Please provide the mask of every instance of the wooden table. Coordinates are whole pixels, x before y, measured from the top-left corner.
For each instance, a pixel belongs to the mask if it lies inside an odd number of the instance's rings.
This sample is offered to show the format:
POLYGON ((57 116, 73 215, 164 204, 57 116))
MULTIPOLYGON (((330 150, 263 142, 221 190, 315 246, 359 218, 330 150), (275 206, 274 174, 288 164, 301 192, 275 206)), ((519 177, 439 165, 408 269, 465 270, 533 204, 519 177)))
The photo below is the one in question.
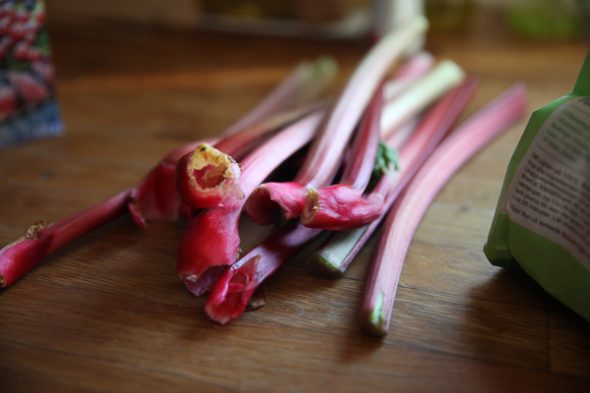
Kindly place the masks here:
MULTIPOLYGON (((381 341, 362 336, 354 322, 374 241, 366 249, 343 279, 334 282, 314 277, 305 266, 305 255, 289 264, 267 283, 268 304, 225 327, 209 321, 202 310, 203 300, 189 295, 175 275, 176 250, 182 226, 156 222, 142 233, 126 216, 56 253, 16 285, 0 294, 0 392, 153 392, 304 391, 493 392, 520 391, 551 392, 590 392, 590 325, 552 299, 523 273, 501 270, 488 264, 482 252, 506 165, 524 125, 524 121, 469 163, 441 193, 420 227, 409 252, 399 288, 391 333, 381 341)), ((55 28, 53 37, 58 73, 58 89, 67 130, 62 138, 39 141, 0 151, 0 244, 5 244, 18 237, 29 224, 40 219, 51 221, 89 206, 134 183, 169 149, 197 138, 216 134, 250 107, 299 60, 329 53, 340 62, 346 76, 365 50, 364 44, 161 32, 131 28, 85 28, 74 32, 55 28)), ((433 35, 427 47, 440 57, 451 57, 482 80, 472 111, 516 81, 526 81, 533 109, 569 91, 588 47, 582 43, 538 43, 511 39, 504 33, 491 34, 480 29, 470 33, 433 35)))

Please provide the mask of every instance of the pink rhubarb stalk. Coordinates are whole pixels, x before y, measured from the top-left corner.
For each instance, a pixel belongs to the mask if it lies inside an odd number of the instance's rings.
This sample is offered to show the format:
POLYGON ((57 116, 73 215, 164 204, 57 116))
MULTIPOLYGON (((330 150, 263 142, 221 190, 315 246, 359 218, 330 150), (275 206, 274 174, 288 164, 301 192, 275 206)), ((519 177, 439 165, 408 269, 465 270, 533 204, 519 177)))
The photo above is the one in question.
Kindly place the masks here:
POLYGON ((400 200, 396 202, 384 225, 384 230, 371 264, 361 309, 361 328, 365 333, 376 336, 384 336, 388 332, 397 288, 404 260, 412 238, 423 216, 437 194, 457 170, 474 155, 502 132, 506 130, 523 116, 526 110, 526 91, 523 85, 516 85, 470 118, 436 149, 413 179, 400 200))
MULTIPOLYGON (((26 235, 0 249, 0 287, 10 286, 32 268, 38 264, 43 257, 99 226, 124 213, 126 205, 137 226, 144 227, 147 219, 159 219, 176 220, 180 211, 189 209, 183 209, 175 185, 176 162, 203 142, 193 142, 171 151, 148 174, 137 186, 118 194, 88 210, 47 226, 38 223, 33 225, 26 231, 26 235)), ((323 92, 327 85, 333 78, 336 67, 330 59, 321 59, 313 64, 300 66, 256 107, 239 121, 227 129, 223 134, 230 135, 237 156, 252 148, 255 141, 301 116, 311 109, 310 102, 323 92)))
POLYGON ((312 147, 294 181, 282 183, 267 183, 258 188, 246 205, 246 212, 253 221, 260 224, 269 224, 276 220, 277 207, 288 220, 300 216, 305 202, 307 187, 320 187, 329 184, 338 170, 343 152, 361 116, 378 86, 393 62, 425 31, 427 24, 424 18, 417 18, 407 23, 404 27, 385 36, 367 55, 355 71, 341 95, 327 117, 320 134, 314 141, 312 147))
POLYGON ((293 109, 297 109, 308 104, 324 94, 335 76, 338 68, 336 63, 330 58, 323 57, 311 62, 300 63, 284 80, 243 117, 224 131, 222 135, 230 135, 259 123, 270 116, 278 112, 293 109))
POLYGON ((8 287, 38 264, 42 258, 67 244, 98 226, 110 221, 125 211, 130 190, 126 190, 90 209, 68 218, 46 226, 43 222, 38 222, 29 227, 23 236, 0 250, 0 288, 8 287))
POLYGON ((431 70, 434 64, 434 58, 429 52, 419 52, 411 57, 402 64, 400 66, 395 73, 393 78, 389 80, 385 83, 384 92, 385 101, 389 102, 397 97, 413 82, 422 77, 431 70))
POLYGON ((255 291, 262 283, 282 266, 286 261, 306 243, 319 234, 322 230, 307 228, 300 224, 292 222, 278 230, 260 244, 250 251, 223 273, 214 285, 205 305, 205 311, 210 318, 219 323, 224 324, 241 316, 245 310, 251 297, 255 291))
POLYGON ((329 230, 343 230, 342 222, 346 223, 344 227, 356 224, 351 222, 365 216, 367 212, 380 212, 383 207, 383 199, 379 197, 375 198, 363 198, 363 193, 370 180, 376 160, 379 143, 381 116, 383 101, 383 89, 379 88, 376 92, 370 105, 365 114, 354 139, 351 151, 351 159, 347 164, 340 183, 316 189, 312 187, 308 188, 305 204, 301 216, 301 223, 308 227, 329 230))
MULTIPOLYGON (((327 208, 323 210, 325 216, 323 221, 304 221, 302 216, 303 224, 310 227, 335 230, 341 230, 355 228, 369 223, 379 218, 383 213, 386 201, 393 190, 399 189, 399 184, 400 177, 405 178, 409 177, 426 158, 442 138, 465 107, 476 88, 474 81, 469 81, 449 94, 435 106, 431 116, 417 129, 414 137, 402 148, 399 160, 403 170, 396 173, 395 168, 390 168, 372 192, 365 196, 360 192, 350 198, 347 202, 348 206, 341 206, 338 210, 327 208)), ((321 206, 316 206, 319 212, 321 206)), ((310 203, 316 203, 312 199, 310 203)))
POLYGON ((242 174, 238 181, 239 193, 234 192, 226 194, 222 205, 201 212, 192 218, 180 242, 177 273, 190 291, 196 295, 200 295, 209 291, 214 282, 227 267, 235 262, 239 254, 240 239, 238 229, 239 218, 246 199, 263 180, 267 177, 284 161, 312 140, 323 116, 323 111, 316 111, 277 134, 245 158, 242 163, 242 174))
POLYGON ((384 200, 384 208, 380 215, 374 219, 366 226, 349 231, 333 234, 316 253, 313 263, 314 270, 319 274, 329 277, 338 277, 342 276, 350 264, 376 229, 388 210, 407 183, 444 137, 465 108, 476 89, 477 84, 474 79, 470 79, 449 93, 438 103, 429 110, 416 130, 401 149, 399 160, 400 164, 400 171, 393 168, 383 175, 374 189, 367 198, 377 195, 384 200))
MULTIPOLYGON (((337 70, 336 64, 328 58, 321 58, 312 63, 304 63, 296 67, 284 81, 272 91, 254 108, 222 133, 227 136, 223 140, 224 146, 218 148, 238 159, 243 158, 262 138, 311 111, 314 105, 310 103, 323 94, 333 78, 337 70)), ((155 167, 150 172, 132 192, 129 205, 129 210, 135 223, 141 228, 146 228, 148 220, 160 220, 177 221, 179 214, 190 214, 191 207, 182 204, 175 185, 176 167, 177 161, 192 151, 203 142, 194 142, 172 151, 155 167)), ((214 194, 216 189, 206 191, 214 194)), ((190 197, 185 196, 190 203, 190 197)))
POLYGON ((203 141, 190 143, 174 150, 165 156, 132 191, 128 205, 131 216, 138 227, 145 228, 148 220, 157 220, 176 221, 179 215, 188 215, 195 208, 216 206, 220 201, 219 190, 232 187, 233 181, 239 174, 239 169, 233 158, 227 158, 229 154, 237 159, 242 158, 272 133, 282 128, 317 108, 321 104, 309 104, 305 107, 278 113, 258 123, 216 141, 207 142, 203 141), (208 166, 201 168, 191 168, 189 164, 193 163, 194 152, 203 149, 212 153, 223 150, 227 155, 219 156, 219 160, 210 159, 208 166), (192 182, 194 188, 186 186, 178 191, 177 184, 187 185, 192 182), (218 184, 211 184, 211 173, 215 173, 214 179, 219 179, 218 184), (216 149, 210 148, 212 142, 216 149))

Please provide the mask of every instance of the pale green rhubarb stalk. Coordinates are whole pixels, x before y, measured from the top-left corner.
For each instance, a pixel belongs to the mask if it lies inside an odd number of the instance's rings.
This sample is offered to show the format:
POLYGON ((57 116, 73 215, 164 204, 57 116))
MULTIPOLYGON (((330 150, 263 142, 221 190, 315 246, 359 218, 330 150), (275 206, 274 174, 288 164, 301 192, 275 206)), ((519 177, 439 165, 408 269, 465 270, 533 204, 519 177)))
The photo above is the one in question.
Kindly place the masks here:
MULTIPOLYGON (((369 224, 355 229, 332 234, 319 249, 311 260, 312 267, 315 272, 324 276, 334 278, 342 276, 351 263, 375 230, 403 188, 444 137, 467 105, 478 84, 473 80, 469 78, 466 82, 449 93, 428 111, 408 140, 401 148, 399 159, 399 168, 391 167, 386 171, 367 198, 373 198, 373 194, 384 200, 384 208, 379 216, 369 224)), ((394 145, 397 150, 400 146, 394 145)))
POLYGON ((436 101, 439 97, 450 89, 458 85, 464 78, 464 72, 457 64, 450 60, 443 60, 425 75, 401 86, 401 92, 397 88, 389 89, 389 95, 386 95, 386 99, 387 105, 382 116, 382 121, 383 135, 388 136, 392 134, 392 130, 394 130, 418 114, 426 107, 436 101))
POLYGON ((526 88, 522 85, 516 85, 510 89, 469 119, 435 150, 409 184, 403 195, 395 204, 384 224, 384 230, 371 263, 361 308, 361 328, 366 334, 383 337, 389 330, 394 301, 404 260, 413 236, 423 216, 440 190, 460 167, 487 144, 522 118, 526 110, 526 88))
POLYGON ((314 141, 294 181, 281 183, 267 183, 259 187, 246 204, 246 212, 253 221, 263 225, 279 221, 281 211, 285 218, 290 219, 300 216, 305 202, 307 187, 321 187, 330 183, 338 170, 341 158, 348 142, 363 113, 380 82, 392 65, 418 37, 426 31, 427 23, 424 18, 417 18, 407 22, 404 26, 381 39, 364 58, 353 74, 331 111, 327 116, 319 135, 314 141))
POLYGON ((431 70, 435 62, 434 58, 430 53, 422 51, 415 54, 403 63, 400 66, 396 71, 393 78, 392 78, 385 83, 384 90, 384 97, 386 102, 393 100, 413 82, 424 75, 431 70))
MULTIPOLYGON (((53 223, 49 224, 39 221, 28 228, 22 237, 0 249, 0 289, 13 284, 39 263, 44 257, 98 227, 129 211, 138 226, 144 227, 147 219, 176 220, 182 207, 175 185, 175 165, 180 158, 197 147, 201 142, 194 142, 178 148, 168 153, 148 174, 138 185, 121 192, 89 209, 53 223)), ((316 62, 298 66, 284 81, 238 122, 224 131, 232 143, 226 142, 226 148, 230 149, 235 156, 242 157, 266 136, 304 115, 313 109, 309 103, 321 95, 334 76, 336 69, 335 64, 328 59, 321 59, 316 62), (309 109, 301 111, 302 106, 309 109)))

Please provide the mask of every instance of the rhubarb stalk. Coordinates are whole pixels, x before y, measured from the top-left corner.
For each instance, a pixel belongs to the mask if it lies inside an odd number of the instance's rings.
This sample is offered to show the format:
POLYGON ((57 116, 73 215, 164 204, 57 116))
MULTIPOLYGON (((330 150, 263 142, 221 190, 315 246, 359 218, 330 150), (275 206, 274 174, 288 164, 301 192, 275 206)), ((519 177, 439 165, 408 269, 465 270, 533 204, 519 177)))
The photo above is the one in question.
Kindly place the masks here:
MULTIPOLYGON (((167 154, 157 166, 153 168, 139 184, 114 196, 92 208, 47 226, 37 222, 27 230, 25 236, 0 249, 0 288, 9 286, 40 262, 43 257, 99 226, 124 213, 126 205, 137 226, 144 227, 147 219, 162 219, 175 220, 179 213, 183 209, 175 185, 175 167, 178 160, 202 142, 193 142, 174 150, 167 154)), ((334 63, 328 59, 321 59, 315 63, 300 66, 257 106, 244 117, 223 133, 231 136, 235 146, 252 147, 252 142, 303 115, 300 105, 309 107, 305 112, 310 110, 309 103, 319 95, 333 78, 336 68, 334 63)))
MULTIPOLYGON (((214 282, 227 267, 235 262, 239 254, 240 239, 238 229, 239 218, 246 199, 262 181, 284 161, 298 150, 311 141, 322 119, 323 111, 316 111, 290 126, 276 135, 245 158, 242 162, 242 174, 238 181, 239 192, 233 192, 226 194, 221 205, 202 211, 191 219, 180 242, 177 273, 188 289, 197 296, 209 291, 214 282)), ((197 149, 195 154, 204 154, 201 159, 213 156, 209 152, 197 149)), ((220 151, 216 155, 224 155, 220 151)))
POLYGON ((277 114, 259 124, 224 138, 217 142, 213 147, 207 143, 201 143, 180 159, 176 165, 176 188, 182 200, 192 210, 203 208, 211 208, 219 205, 227 195, 240 194, 236 181, 240 174, 240 167, 234 159, 241 159, 257 145, 262 137, 267 137, 270 131, 284 128, 296 120, 320 108, 322 104, 316 103, 294 110, 277 114))
POLYGON ((524 115, 526 108, 526 88, 517 84, 470 118, 436 149, 413 179, 400 200, 396 202, 384 225, 384 229, 371 264, 361 309, 361 328, 366 334, 382 337, 388 333, 398 283, 404 260, 412 238, 423 216, 438 193, 457 170, 475 154, 501 133, 506 130, 524 115))
POLYGON ((309 228, 295 222, 291 222, 282 227, 245 255, 222 274, 215 284, 205 304, 205 311, 210 318, 218 323, 225 324, 243 314, 254 291, 269 277, 275 272, 296 252, 306 243, 319 234, 321 230, 309 228))
MULTIPOLYGON (((455 63, 449 60, 444 60, 422 78, 420 78, 410 83, 402 94, 393 95, 396 99, 392 101, 392 105, 388 105, 383 114, 384 135, 390 135, 390 129, 394 129, 408 120, 417 114, 426 106, 433 102, 445 92, 459 84, 464 79, 464 74, 460 67, 455 63)), ((390 101, 391 97, 386 97, 386 101, 390 101)))
POLYGON ((383 105, 383 88, 379 88, 376 92, 369 107, 366 112, 354 139, 351 151, 351 159, 347 164, 340 183, 316 189, 312 187, 308 188, 305 204, 301 216, 301 223, 308 227, 329 230, 342 230, 341 222, 345 222, 349 225, 356 225, 350 221, 365 216, 367 211, 380 213, 383 207, 383 199, 379 197, 375 198, 363 198, 362 194, 369 183, 377 155, 379 144, 381 114, 383 105))
MULTIPOLYGON (((283 127, 314 109, 313 100, 322 95, 333 78, 337 70, 336 63, 328 58, 321 58, 314 62, 301 64, 277 87, 272 91, 253 109, 222 133, 225 137, 219 142, 225 144, 219 148, 237 159, 243 158, 264 136, 283 127)), ((202 142, 196 142, 176 149, 170 153, 154 168, 148 174, 132 192, 129 205, 129 210, 135 223, 141 228, 145 228, 148 220, 161 220, 176 221, 179 215, 190 213, 191 208, 182 204, 175 185, 176 165, 178 160, 195 149, 202 142)), ((205 199, 205 204, 215 204, 215 199, 205 199)), ((207 191, 215 196, 216 187, 207 191)), ((191 201, 190 197, 185 196, 189 202, 191 201)), ((203 203, 200 199, 195 204, 203 203)))
POLYGON ((407 23, 404 27, 391 33, 378 42, 359 65, 327 117, 319 136, 315 140, 299 172, 294 181, 282 183, 267 183, 258 188, 246 204, 246 212, 253 221, 263 225, 277 220, 273 213, 280 209, 288 220, 300 216, 305 202, 307 187, 321 187, 330 183, 337 171, 346 145, 361 116, 380 82, 391 65, 426 29, 427 23, 424 18, 417 18, 407 23))
POLYGON ((371 223, 366 226, 335 234, 328 238, 317 252, 312 260, 313 267, 316 272, 327 277, 341 277, 375 230, 405 185, 440 142, 467 105, 477 86, 475 80, 469 79, 448 94, 427 112, 422 121, 406 143, 401 148, 399 160, 400 170, 393 168, 383 174, 377 185, 368 196, 377 195, 384 200, 384 208, 381 214, 373 219, 371 223))
POLYGON ((418 52, 403 63, 396 71, 394 77, 386 82, 384 89, 385 100, 390 101, 396 98, 402 92, 413 82, 422 77, 431 70, 434 64, 434 58, 429 52, 418 52))
POLYGON ((270 116, 278 112, 301 107, 323 95, 337 72, 338 66, 330 57, 322 57, 312 62, 307 62, 299 64, 282 82, 265 97, 252 109, 224 131, 222 135, 230 135, 259 123, 270 116))
POLYGON ((46 226, 43 222, 36 223, 27 229, 24 236, 9 244, 0 250, 0 288, 8 287, 38 264, 42 258, 67 244, 98 226, 110 221, 125 211, 130 191, 126 190, 92 208, 71 217, 46 226))

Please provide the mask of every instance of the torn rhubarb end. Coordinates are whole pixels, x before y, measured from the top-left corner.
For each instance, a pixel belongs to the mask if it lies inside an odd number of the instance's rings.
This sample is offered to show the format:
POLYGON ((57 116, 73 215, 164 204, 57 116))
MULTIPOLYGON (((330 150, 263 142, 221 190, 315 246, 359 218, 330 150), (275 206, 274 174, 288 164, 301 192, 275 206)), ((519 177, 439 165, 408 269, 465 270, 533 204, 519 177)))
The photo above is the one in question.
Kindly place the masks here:
POLYGON ((296 222, 290 222, 264 240, 233 265, 222 277, 220 282, 215 285, 206 304, 207 314, 220 323, 226 323, 241 316, 253 292, 258 288, 271 276, 296 252, 305 244, 319 234, 320 230, 307 228, 296 222))
POLYGON ((45 228, 44 222, 37 222, 27 229, 24 236, 0 249, 0 288, 4 288, 10 286, 39 263, 39 262, 47 253, 52 241, 52 236, 39 237, 39 233, 45 228))
POLYGON ((189 223, 180 241, 177 273, 189 291, 198 296, 209 292, 215 281, 226 268, 235 262, 239 254, 240 239, 238 229, 240 209, 232 206, 219 207, 203 211, 196 215, 189 223))
POLYGON ((176 180, 177 189, 183 201, 194 209, 215 207, 221 204, 228 197, 237 198, 244 197, 236 183, 240 175, 240 169, 235 160, 228 155, 206 143, 202 143, 192 152, 181 158, 177 165, 176 180))
POLYGON ((389 320, 386 316, 384 305, 384 294, 381 292, 375 296, 373 304, 362 312, 360 316, 360 327, 363 333, 375 337, 382 338, 386 336, 389 330, 389 320))
POLYGON ((225 324, 232 320, 241 316, 248 306, 250 300, 256 289, 256 278, 257 264, 260 257, 256 256, 247 261, 238 268, 228 268, 216 283, 209 296, 205 305, 205 311, 211 319, 221 324, 225 324))
POLYGON ((176 170, 175 164, 163 161, 151 170, 138 185, 131 190, 127 204, 128 210, 135 224, 142 229, 146 229, 148 220, 156 220, 177 221, 181 202, 177 191, 175 182, 176 170))
POLYGON ((246 213, 251 220, 260 225, 267 225, 280 222, 281 218, 288 220, 296 218, 300 216, 304 206, 307 192, 306 187, 296 182, 285 182, 283 183, 266 183, 257 188, 252 194, 246 203, 245 208, 246 213))
POLYGON ((334 185, 317 190, 315 189, 309 189, 307 193, 304 207, 301 216, 301 220, 302 224, 308 227, 336 231, 355 228, 367 224, 380 217, 383 211, 384 205, 384 200, 381 194, 373 193, 366 197, 363 195, 362 191, 346 185, 334 185))

